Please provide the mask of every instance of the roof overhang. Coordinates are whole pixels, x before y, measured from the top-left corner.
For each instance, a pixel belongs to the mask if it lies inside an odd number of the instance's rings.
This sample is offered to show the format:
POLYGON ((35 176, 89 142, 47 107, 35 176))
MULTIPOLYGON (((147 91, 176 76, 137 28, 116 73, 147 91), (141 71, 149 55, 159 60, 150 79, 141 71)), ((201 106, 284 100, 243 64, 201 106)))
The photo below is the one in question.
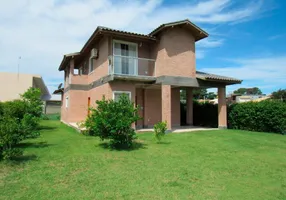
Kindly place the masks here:
POLYGON ((239 84, 243 81, 242 80, 230 77, 218 75, 207 73, 199 71, 196 71, 196 78, 204 81, 210 81, 214 82, 225 83, 227 85, 235 84, 239 84))
POLYGON ((40 89, 41 91, 42 98, 46 96, 49 96, 50 94, 48 89, 43 80, 41 76, 33 76, 33 80, 34 84, 35 87, 40 89))
POLYGON ((190 21, 191 20, 186 19, 186 20, 179 21, 163 24, 158 27, 152 31, 149 35, 154 37, 159 33, 165 29, 168 28, 176 26, 182 26, 186 28, 190 29, 195 39, 195 41, 198 41, 204 38, 208 37, 208 33, 203 30, 190 21))
POLYGON ((60 71, 64 70, 66 66, 72 58, 78 57, 80 56, 80 52, 76 52, 74 53, 66 54, 64 55, 61 63, 58 70, 60 71))

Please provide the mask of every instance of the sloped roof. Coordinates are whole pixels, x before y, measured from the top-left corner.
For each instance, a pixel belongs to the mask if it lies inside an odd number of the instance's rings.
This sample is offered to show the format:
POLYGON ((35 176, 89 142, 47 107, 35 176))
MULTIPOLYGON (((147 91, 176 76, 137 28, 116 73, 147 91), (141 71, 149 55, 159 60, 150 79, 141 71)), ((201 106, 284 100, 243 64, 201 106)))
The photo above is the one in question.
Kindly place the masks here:
POLYGON ((156 41, 156 35, 164 29, 168 27, 171 27, 179 25, 184 25, 191 29, 195 38, 195 42, 206 37, 208 37, 208 34, 203 30, 194 24, 190 21, 191 20, 186 19, 184 20, 179 21, 163 24, 161 25, 155 29, 149 34, 144 34, 126 31, 111 28, 103 26, 98 26, 88 40, 84 45, 81 50, 80 52, 73 53, 64 55, 63 59, 59 67, 59 71, 63 70, 66 63, 71 58, 77 56, 81 56, 83 53, 88 51, 93 42, 96 38, 101 38, 102 34, 106 34, 110 33, 111 34, 115 34, 124 36, 128 36, 155 41, 156 41))
POLYGON ((191 28, 194 33, 195 41, 201 40, 202 39, 208 37, 208 33, 203 30, 190 21, 191 20, 186 19, 184 20, 183 20, 167 23, 161 25, 152 31, 149 35, 150 36, 156 36, 156 34, 160 32, 164 29, 168 27, 171 27, 179 25, 186 25, 191 28))
POLYGON ((241 83, 242 81, 242 80, 230 77, 218 75, 207 73, 199 71, 196 71, 196 77, 199 79, 203 80, 216 81, 220 81, 234 83, 241 83))

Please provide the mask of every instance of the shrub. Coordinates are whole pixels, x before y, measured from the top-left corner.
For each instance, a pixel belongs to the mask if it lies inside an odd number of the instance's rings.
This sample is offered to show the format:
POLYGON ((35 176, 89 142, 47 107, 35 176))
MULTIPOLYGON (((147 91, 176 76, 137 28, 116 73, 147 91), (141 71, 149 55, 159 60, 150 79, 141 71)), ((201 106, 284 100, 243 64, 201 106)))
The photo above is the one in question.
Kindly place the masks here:
POLYGON ((111 147, 120 148, 128 148, 132 146, 132 143, 135 138, 135 130, 131 127, 133 123, 140 119, 138 112, 138 107, 134 107, 134 105, 129 99, 126 95, 121 95, 118 101, 111 100, 107 100, 103 97, 102 101, 96 101, 97 105, 97 108, 90 108, 91 112, 86 121, 85 122, 86 131, 88 135, 98 136, 103 140, 109 139, 111 147))
POLYGON ((277 133, 286 134, 286 104, 282 102, 276 101, 263 101, 259 102, 251 102, 236 104, 231 106, 229 113, 229 128, 246 130, 264 132, 272 132, 277 133))
POLYGON ((15 148, 18 143, 25 139, 30 138, 34 138, 40 135, 38 131, 40 117, 42 112, 42 101, 40 100, 41 94, 40 89, 30 88, 21 97, 23 98, 20 100, 16 100, 3 103, 0 104, 0 157, 7 159, 12 158, 10 157, 18 155, 22 152, 15 148))
POLYGON ((162 138, 165 134, 167 129, 167 123, 165 122, 160 122, 154 125, 154 131, 155 137, 158 142, 160 142, 162 138))

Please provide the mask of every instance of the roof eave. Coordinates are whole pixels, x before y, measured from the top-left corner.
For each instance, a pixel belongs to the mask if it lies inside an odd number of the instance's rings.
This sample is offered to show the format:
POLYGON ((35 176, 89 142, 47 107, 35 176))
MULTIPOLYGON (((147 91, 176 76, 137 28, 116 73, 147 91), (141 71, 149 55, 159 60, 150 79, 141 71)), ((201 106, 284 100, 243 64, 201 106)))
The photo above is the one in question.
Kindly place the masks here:
POLYGON ((160 26, 155 29, 148 35, 153 36, 165 28, 170 27, 174 27, 172 26, 187 24, 191 26, 197 30, 198 32, 199 30, 199 34, 203 36, 199 37, 197 37, 196 36, 195 41, 198 41, 209 36, 209 34, 199 27, 197 26, 189 20, 187 19, 185 20, 174 22, 169 23, 160 25, 160 26))

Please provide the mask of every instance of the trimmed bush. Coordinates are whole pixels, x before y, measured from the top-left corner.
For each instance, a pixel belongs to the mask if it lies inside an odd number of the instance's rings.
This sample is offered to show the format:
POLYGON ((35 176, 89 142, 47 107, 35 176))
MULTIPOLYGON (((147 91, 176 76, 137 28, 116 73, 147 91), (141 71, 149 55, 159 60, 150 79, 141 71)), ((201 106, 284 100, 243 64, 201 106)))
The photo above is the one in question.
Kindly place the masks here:
POLYGON ((286 104, 282 102, 276 101, 262 101, 260 102, 249 102, 237 104, 232 105, 229 110, 228 120, 229 122, 229 128, 263 132, 272 132, 277 133, 286 134, 286 104))
POLYGON ((154 125, 154 131, 155 137, 158 142, 160 142, 162 138, 165 134, 167 129, 167 123, 165 122, 160 122, 154 125))
POLYGON ((138 107, 135 107, 133 103, 129 99, 127 95, 121 95, 118 101, 111 100, 107 100, 103 97, 102 101, 96 101, 98 107, 94 108, 90 108, 91 112, 84 124, 87 130, 87 135, 97 136, 104 140, 109 140, 111 147, 118 148, 127 148, 131 147, 136 134, 134 129, 131 127, 133 123, 140 119, 138 112, 138 107))

